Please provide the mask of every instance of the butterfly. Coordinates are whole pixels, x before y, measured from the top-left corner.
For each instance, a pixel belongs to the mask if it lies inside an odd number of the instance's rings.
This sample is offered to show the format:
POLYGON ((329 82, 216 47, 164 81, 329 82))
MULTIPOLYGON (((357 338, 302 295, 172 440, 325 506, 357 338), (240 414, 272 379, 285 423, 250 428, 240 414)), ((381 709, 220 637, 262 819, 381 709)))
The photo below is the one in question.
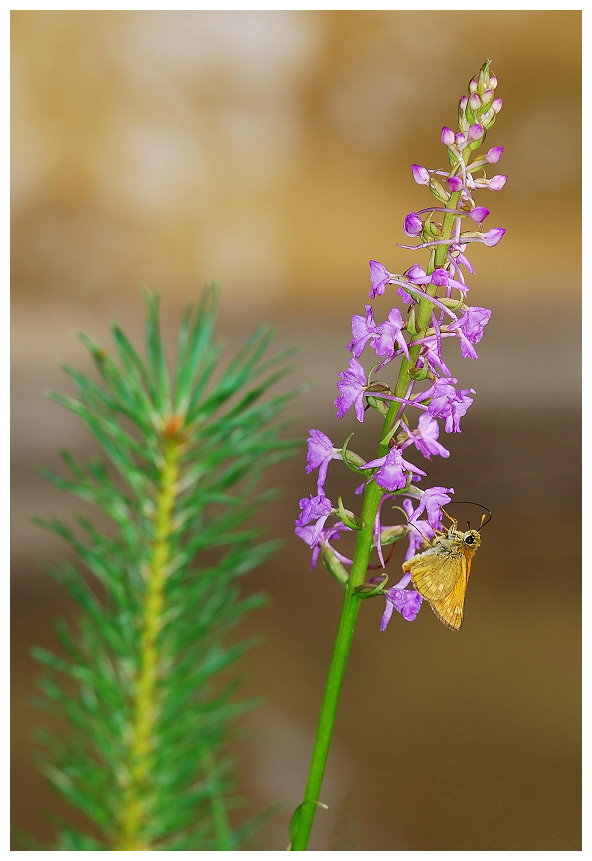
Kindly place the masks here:
POLYGON ((437 532, 437 536, 429 545, 427 549, 415 555, 403 563, 403 572, 411 574, 412 583, 417 592, 429 602, 434 612, 443 623, 453 630, 459 630, 463 622, 465 596, 473 557, 482 542, 479 530, 469 528, 466 532, 459 531, 457 520, 447 515, 452 522, 447 531, 437 532))

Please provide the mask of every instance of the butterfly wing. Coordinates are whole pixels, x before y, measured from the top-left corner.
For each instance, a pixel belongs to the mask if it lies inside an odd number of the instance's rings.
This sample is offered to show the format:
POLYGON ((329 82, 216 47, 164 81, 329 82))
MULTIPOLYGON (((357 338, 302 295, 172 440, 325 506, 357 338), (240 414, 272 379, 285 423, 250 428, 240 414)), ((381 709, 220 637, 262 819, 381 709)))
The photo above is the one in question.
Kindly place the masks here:
POLYGON ((441 621, 450 628, 454 630, 459 630, 463 623, 464 609, 464 604, 471 564, 471 559, 462 555, 461 572, 451 592, 443 598, 431 602, 432 609, 441 621))
POLYGON ((444 543, 448 539, 441 539, 425 551, 413 557, 403 564, 403 571, 411 573, 413 585, 422 597, 431 602, 443 599, 453 591, 462 572, 462 563, 464 559, 462 552, 456 552, 444 543))

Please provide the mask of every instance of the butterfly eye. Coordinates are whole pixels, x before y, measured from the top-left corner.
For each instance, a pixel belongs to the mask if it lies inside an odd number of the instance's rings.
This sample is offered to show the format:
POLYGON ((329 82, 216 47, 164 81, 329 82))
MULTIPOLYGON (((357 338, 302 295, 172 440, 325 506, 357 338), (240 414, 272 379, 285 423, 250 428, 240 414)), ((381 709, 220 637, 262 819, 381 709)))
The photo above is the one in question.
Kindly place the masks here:
POLYGON ((470 535, 465 538, 465 544, 470 545, 472 545, 475 541, 475 539, 473 535, 470 535))

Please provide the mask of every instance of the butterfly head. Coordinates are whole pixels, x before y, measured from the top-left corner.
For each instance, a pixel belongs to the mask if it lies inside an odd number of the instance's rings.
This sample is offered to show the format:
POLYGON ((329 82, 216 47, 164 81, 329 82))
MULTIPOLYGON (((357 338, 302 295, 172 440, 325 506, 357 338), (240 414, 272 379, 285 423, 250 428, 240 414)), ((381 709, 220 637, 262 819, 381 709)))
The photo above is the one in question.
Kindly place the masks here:
POLYGON ((461 537, 464 546, 468 549, 474 552, 481 544, 481 537, 479 531, 472 529, 464 533, 460 533, 459 537, 461 537))

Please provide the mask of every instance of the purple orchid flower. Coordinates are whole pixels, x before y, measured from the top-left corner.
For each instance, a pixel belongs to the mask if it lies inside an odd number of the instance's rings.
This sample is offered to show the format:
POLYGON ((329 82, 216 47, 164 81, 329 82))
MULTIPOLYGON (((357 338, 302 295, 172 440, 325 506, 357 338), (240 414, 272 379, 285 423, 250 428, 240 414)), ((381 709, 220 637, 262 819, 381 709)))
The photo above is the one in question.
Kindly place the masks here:
POLYGON ((309 546, 313 547, 317 542, 327 519, 332 512, 333 508, 331 501, 321 493, 320 495, 304 498, 299 501, 301 512, 300 516, 296 519, 295 524, 298 527, 304 527, 314 520, 315 524, 310 535, 309 542, 309 546))
POLYGON ((309 473, 319 467, 319 471, 317 489, 319 495, 323 494, 323 489, 326 479, 329 462, 333 459, 343 460, 341 449, 336 448, 328 436, 321 431, 316 429, 310 429, 307 441, 307 461, 306 472, 309 473))
POLYGON ((460 432, 460 420, 466 413, 469 407, 473 403, 473 399, 468 397, 468 393, 474 393, 474 389, 456 390, 454 384, 458 380, 453 377, 446 377, 438 380, 427 390, 418 396, 418 400, 430 399, 427 410, 430 415, 435 418, 439 417, 445 419, 445 429, 447 433, 460 432))
POLYGON ((490 210, 483 206, 479 206, 473 208, 469 213, 469 217, 475 222, 479 224, 483 222, 487 217, 490 213, 490 210))
POLYGON ((504 146, 496 146, 498 147, 493 147, 486 153, 485 160, 489 163, 498 163, 502 156, 504 150, 504 146))
POLYGON ((419 418, 418 422, 418 426, 414 431, 410 431, 405 422, 400 423, 409 436, 409 439, 402 444, 401 448, 404 449, 413 444, 427 459, 431 459, 431 455, 438 455, 446 458, 449 457, 449 451, 444 448, 437 440, 439 435, 439 427, 438 422, 427 413, 422 413, 419 418))
POLYGON ((340 394, 334 403, 337 409, 337 416, 340 418, 344 417, 352 405, 355 405, 356 416, 359 422, 363 422, 364 418, 364 396, 366 389, 368 383, 364 369, 357 359, 352 358, 346 371, 340 372, 339 376, 339 380, 337 384, 340 394))
POLYGON ((390 283, 391 274, 382 263, 372 260, 369 262, 370 270, 371 288, 370 297, 374 298, 378 295, 382 295, 385 291, 386 286, 390 283))
POLYGON ((330 526, 325 527, 319 532, 316 527, 311 525, 301 526, 296 526, 294 531, 296 535, 312 548, 311 568, 315 570, 319 555, 325 546, 330 546, 332 551, 340 562, 344 564, 351 564, 352 560, 336 551, 334 547, 331 546, 330 542, 337 539, 342 532, 351 532, 352 530, 340 521, 330 526))
POLYGON ((376 336, 376 325, 374 320, 372 306, 366 305, 366 316, 356 315, 352 316, 352 332, 353 338, 348 345, 347 348, 353 355, 356 359, 360 357, 368 341, 376 336))
POLYGON ((468 307, 462 317, 455 322, 448 326, 449 331, 457 330, 461 343, 461 355, 465 358, 478 359, 477 353, 472 345, 481 341, 484 332, 484 328, 491 316, 491 310, 479 307, 468 307))
POLYGON ((426 473, 410 463, 404 460, 400 449, 394 447, 383 457, 365 463, 363 469, 380 467, 374 478, 377 484, 384 489, 391 492, 405 487, 407 483, 407 475, 405 470, 418 477, 427 475, 426 473))
MULTIPOLYGON (((355 407, 357 421, 364 422, 364 396, 368 394, 375 398, 379 398, 417 406, 417 402, 404 398, 400 398, 395 395, 379 390, 368 390, 368 382, 363 367, 356 359, 352 357, 347 370, 339 373, 339 379, 337 384, 340 394, 334 403, 337 409, 337 416, 342 419, 353 404, 355 407)), ((419 405, 422 410, 426 408, 419 405)))
POLYGON ((386 600, 386 606, 380 624, 380 631, 384 631, 388 625, 394 610, 397 610, 404 620, 410 621, 414 621, 420 609, 423 600, 420 594, 414 590, 403 589, 391 587, 384 593, 386 600))
POLYGON ((498 244, 506 233, 506 229, 498 227, 499 228, 493 228, 485 233, 481 234, 482 240, 487 247, 493 247, 498 244))
POLYGON ((424 348, 422 355, 428 363, 428 368, 436 375, 441 373, 449 377, 451 373, 442 356, 442 350, 441 339, 434 335, 424 339, 424 348))
POLYGON ((409 212, 404 219, 404 232, 411 237, 417 236, 421 234, 423 227, 423 221, 416 212, 409 212))
POLYGON ((412 174, 414 179, 417 184, 424 185, 428 185, 430 181, 429 173, 427 169, 423 166, 416 164, 412 164, 412 174))
MULTIPOLYGON (((408 545, 404 560, 406 561, 416 554, 423 544, 427 543, 435 536, 435 531, 428 521, 420 519, 419 514, 415 511, 411 500, 407 498, 402 501, 402 506, 406 514, 408 523, 411 527, 408 533, 408 545)), ((410 575, 404 575, 409 578, 406 582, 410 579, 410 575)))
POLYGON ((409 357, 408 347, 402 332, 404 325, 401 313, 397 308, 393 308, 389 313, 386 321, 375 327, 376 338, 373 344, 373 346, 378 356, 382 357, 395 356, 395 342, 399 345, 400 349, 407 358, 409 357))
POLYGON ((454 489, 437 486, 429 488, 424 491, 414 512, 413 517, 415 521, 425 510, 429 525, 434 529, 440 529, 442 522, 442 507, 450 502, 452 497, 449 495, 454 493, 454 489))

